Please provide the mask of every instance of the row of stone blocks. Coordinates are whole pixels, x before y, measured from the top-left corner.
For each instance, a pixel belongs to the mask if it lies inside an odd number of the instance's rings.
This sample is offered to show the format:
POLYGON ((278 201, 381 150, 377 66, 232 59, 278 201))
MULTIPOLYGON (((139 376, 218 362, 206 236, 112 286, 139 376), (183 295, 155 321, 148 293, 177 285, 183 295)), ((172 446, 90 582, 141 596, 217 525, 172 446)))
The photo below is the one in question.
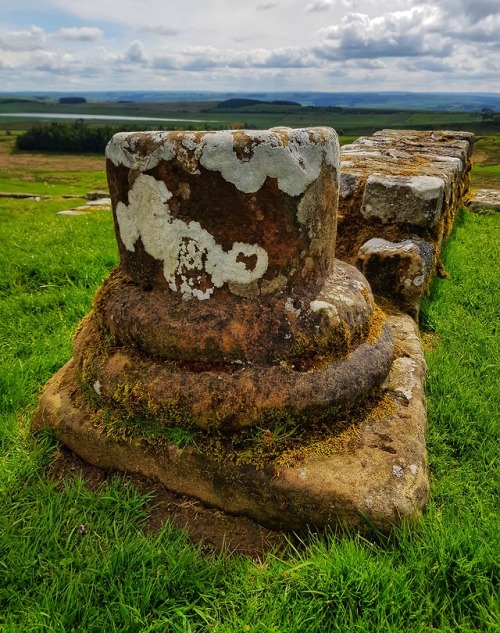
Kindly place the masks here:
POLYGON ((387 300, 408 314, 417 318, 421 299, 441 265, 440 255, 443 241, 450 232, 459 207, 463 203, 468 190, 474 137, 472 133, 453 131, 409 131, 383 130, 370 137, 364 137, 342 148, 341 177, 337 254, 343 260, 357 265, 367 278, 376 296, 387 300))
MULTIPOLYGON (((464 145, 461 165, 451 155, 466 136, 444 134, 426 135, 427 146, 439 138, 442 160, 415 158, 426 170, 391 174, 406 197, 396 207, 379 204, 390 189, 388 174, 362 172, 361 149, 372 143, 371 160, 383 153, 384 141, 399 169, 404 161, 401 146, 417 141, 414 133, 375 135, 374 141, 361 140, 343 152, 344 171, 340 174, 340 150, 335 132, 327 127, 298 130, 279 128, 266 131, 133 133, 116 135, 107 147, 107 169, 121 263, 97 292, 92 313, 85 318, 75 337, 73 358, 48 382, 34 420, 34 429, 50 428, 69 447, 96 466, 137 472, 160 481, 169 489, 192 496, 228 512, 245 515, 273 528, 294 529, 342 524, 385 528, 404 519, 418 516, 428 497, 425 439, 424 360, 415 321, 392 305, 390 316, 375 303, 369 283, 354 265, 336 258, 337 209, 340 189, 342 237, 337 246, 345 258, 355 260, 371 274, 375 268, 363 254, 377 252, 389 237, 426 241, 436 251, 448 227, 444 226, 465 185, 468 155, 464 145), (424 204, 419 227, 414 220, 417 200, 424 204), (439 186, 436 168, 437 163, 444 165, 439 186)), ((414 253, 404 245, 384 246, 390 261, 395 248, 414 253)), ((418 155, 405 151, 406 163, 418 155)))

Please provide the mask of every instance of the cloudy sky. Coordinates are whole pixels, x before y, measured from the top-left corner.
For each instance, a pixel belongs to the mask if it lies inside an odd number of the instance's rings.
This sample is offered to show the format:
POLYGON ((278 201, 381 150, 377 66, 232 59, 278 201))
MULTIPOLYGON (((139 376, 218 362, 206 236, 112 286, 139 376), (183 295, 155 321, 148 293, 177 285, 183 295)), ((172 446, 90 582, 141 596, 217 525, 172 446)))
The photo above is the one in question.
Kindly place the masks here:
POLYGON ((233 90, 237 91, 280 90, 328 91, 387 90, 500 92, 500 0, 137 0, 0 0, 0 91, 30 90, 233 90))

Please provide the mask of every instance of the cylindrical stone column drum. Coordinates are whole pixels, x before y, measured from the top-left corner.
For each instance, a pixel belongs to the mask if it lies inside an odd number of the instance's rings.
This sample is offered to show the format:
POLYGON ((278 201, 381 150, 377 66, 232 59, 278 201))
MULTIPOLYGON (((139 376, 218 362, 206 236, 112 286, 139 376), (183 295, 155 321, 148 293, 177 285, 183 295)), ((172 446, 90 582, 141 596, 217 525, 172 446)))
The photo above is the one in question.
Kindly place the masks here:
POLYGON ((177 132, 142 132, 117 134, 106 149, 108 177, 121 265, 106 280, 96 296, 93 315, 75 341, 75 357, 80 358, 80 371, 103 397, 121 406, 124 393, 133 393, 155 412, 182 406, 198 426, 234 429, 260 422, 262 415, 278 410, 302 417, 305 411, 324 411, 365 398, 386 376, 392 357, 392 343, 379 318, 374 327, 374 303, 368 283, 357 269, 334 259, 339 170, 339 147, 336 133, 328 128, 298 129, 277 128, 266 131, 177 132), (84 348, 91 336, 111 342, 111 347, 87 359, 84 348))
POLYGON ((336 133, 327 127, 297 130, 275 129, 269 131, 171 132, 117 134, 107 147, 109 185, 114 204, 122 266, 134 281, 161 287, 186 299, 208 300, 225 291, 244 297, 265 296, 320 283, 333 271, 336 224, 339 148, 336 133))
POLYGON ((129 288, 127 314, 107 298, 107 308, 114 333, 125 342, 135 341, 141 348, 159 357, 211 362, 242 361, 273 362, 287 357, 296 346, 298 337, 307 337, 313 349, 317 338, 347 322, 352 335, 364 328, 373 308, 369 300, 351 314, 338 316, 338 308, 329 306, 334 265, 339 153, 337 134, 329 128, 293 129, 276 128, 268 131, 164 132, 117 134, 107 147, 108 180, 114 209, 122 272, 136 285, 129 288))

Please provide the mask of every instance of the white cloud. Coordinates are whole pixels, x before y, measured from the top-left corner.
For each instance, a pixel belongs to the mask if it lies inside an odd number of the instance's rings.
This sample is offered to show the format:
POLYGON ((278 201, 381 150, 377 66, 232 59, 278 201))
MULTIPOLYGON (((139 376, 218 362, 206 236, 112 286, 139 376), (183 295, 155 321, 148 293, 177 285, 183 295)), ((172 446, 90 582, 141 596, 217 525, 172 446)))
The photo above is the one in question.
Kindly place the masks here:
POLYGON ((55 33, 63 39, 71 41, 92 42, 99 40, 103 37, 103 32, 101 29, 93 27, 65 27, 60 29, 55 33))
POLYGON ((353 67, 371 70, 383 70, 387 69, 387 63, 386 63, 380 59, 356 59, 345 62, 345 65, 352 68, 353 67))
POLYGON ((175 28, 159 24, 154 26, 147 24, 145 24, 138 29, 139 32, 144 33, 149 33, 155 35, 165 36, 169 37, 178 35, 180 32, 180 30, 175 28))
POLYGON ((149 60, 146 54, 145 48, 141 41, 136 40, 131 42, 126 51, 122 59, 123 62, 127 63, 143 65, 148 64, 149 60))
POLYGON ((261 11, 265 11, 268 10, 273 9, 279 6, 279 2, 273 1, 269 1, 267 2, 262 2, 257 5, 257 9, 261 11))
MULTIPOLYGON (((480 21, 489 16, 499 15, 500 9, 500 5, 498 0, 434 0, 433 4, 439 8, 450 17, 464 16, 473 24, 480 21)), ((417 6, 421 4, 418 0, 413 0, 413 3, 417 6)))
POLYGON ((73 56, 66 53, 62 55, 54 52, 44 51, 35 51, 30 58, 30 64, 35 70, 53 73, 61 73, 65 74, 71 71, 77 70, 81 63, 73 56))
POLYGON ((338 24, 321 29, 319 33, 321 42, 313 49, 318 56, 334 60, 358 58, 391 57, 411 57, 425 55, 449 55, 452 50, 452 43, 439 35, 438 29, 441 13, 438 9, 426 5, 405 11, 399 11, 372 18, 365 14, 357 13, 348 13, 338 24))
POLYGON ((432 59, 425 58, 417 60, 413 60, 406 65, 407 70, 411 72, 418 71, 426 71, 434 73, 446 73, 450 72, 454 70, 453 66, 448 60, 446 61, 438 59, 432 59))
POLYGON ((459 39, 471 42, 476 42, 485 44, 489 44, 495 47, 500 46, 500 12, 495 15, 491 14, 482 19, 477 21, 471 25, 463 32, 459 31, 455 33, 458 40, 459 39))
POLYGON ((221 49, 211 46, 194 46, 185 48, 175 52, 169 51, 154 57, 152 63, 155 68, 195 71, 213 68, 229 69, 262 68, 297 68, 314 67, 319 65, 318 60, 306 49, 295 47, 284 47, 271 50, 261 49, 252 49, 240 51, 232 49, 221 49))
POLYGON ((331 9, 334 4, 334 0, 314 0, 307 4, 305 10, 308 12, 312 12, 325 11, 331 9))
POLYGON ((47 40, 44 30, 37 26, 31 26, 28 30, 18 31, 0 31, 0 50, 9 51, 28 51, 41 50, 45 48, 47 44, 47 40))
POLYGON ((320 0, 257 0, 236 5, 233 0, 141 0, 52 0, 45 2, 38 0, 2 0, 3 27, 0 31, 0 62, 3 90, 40 85, 41 77, 47 89, 64 87, 63 74, 72 82, 88 89, 101 88, 215 89, 256 91, 285 89, 300 90, 405 89, 500 90, 500 0, 320 0), (51 30, 25 23, 30 14, 40 16, 40 24, 52 24, 51 30))

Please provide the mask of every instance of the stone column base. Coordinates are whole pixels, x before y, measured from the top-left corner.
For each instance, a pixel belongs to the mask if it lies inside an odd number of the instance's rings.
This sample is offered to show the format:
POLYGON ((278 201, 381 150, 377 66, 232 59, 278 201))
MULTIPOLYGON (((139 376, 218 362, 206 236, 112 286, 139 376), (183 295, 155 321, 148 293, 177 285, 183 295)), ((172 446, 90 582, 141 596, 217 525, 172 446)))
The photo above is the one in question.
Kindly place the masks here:
MULTIPOLYGON (((298 452, 285 437, 282 449, 272 451, 266 459, 266 430, 258 436, 262 444, 261 459, 253 464, 244 450, 220 456, 216 450, 218 439, 202 434, 183 448, 172 441, 153 442, 147 435, 119 434, 103 421, 102 412, 92 408, 76 382, 74 361, 69 361, 48 383, 33 422, 34 430, 50 429, 65 444, 87 461, 99 467, 137 473, 162 483, 170 490, 195 497, 205 503, 230 513, 247 516, 271 528, 299 530, 309 526, 317 528, 341 524, 358 528, 373 526, 383 531, 404 520, 417 518, 428 499, 429 490, 425 445, 426 409, 423 388, 426 366, 416 324, 410 317, 402 314, 388 318, 398 355, 382 388, 357 417, 334 421, 298 452)), ((272 431, 268 441, 273 442, 272 431)))

